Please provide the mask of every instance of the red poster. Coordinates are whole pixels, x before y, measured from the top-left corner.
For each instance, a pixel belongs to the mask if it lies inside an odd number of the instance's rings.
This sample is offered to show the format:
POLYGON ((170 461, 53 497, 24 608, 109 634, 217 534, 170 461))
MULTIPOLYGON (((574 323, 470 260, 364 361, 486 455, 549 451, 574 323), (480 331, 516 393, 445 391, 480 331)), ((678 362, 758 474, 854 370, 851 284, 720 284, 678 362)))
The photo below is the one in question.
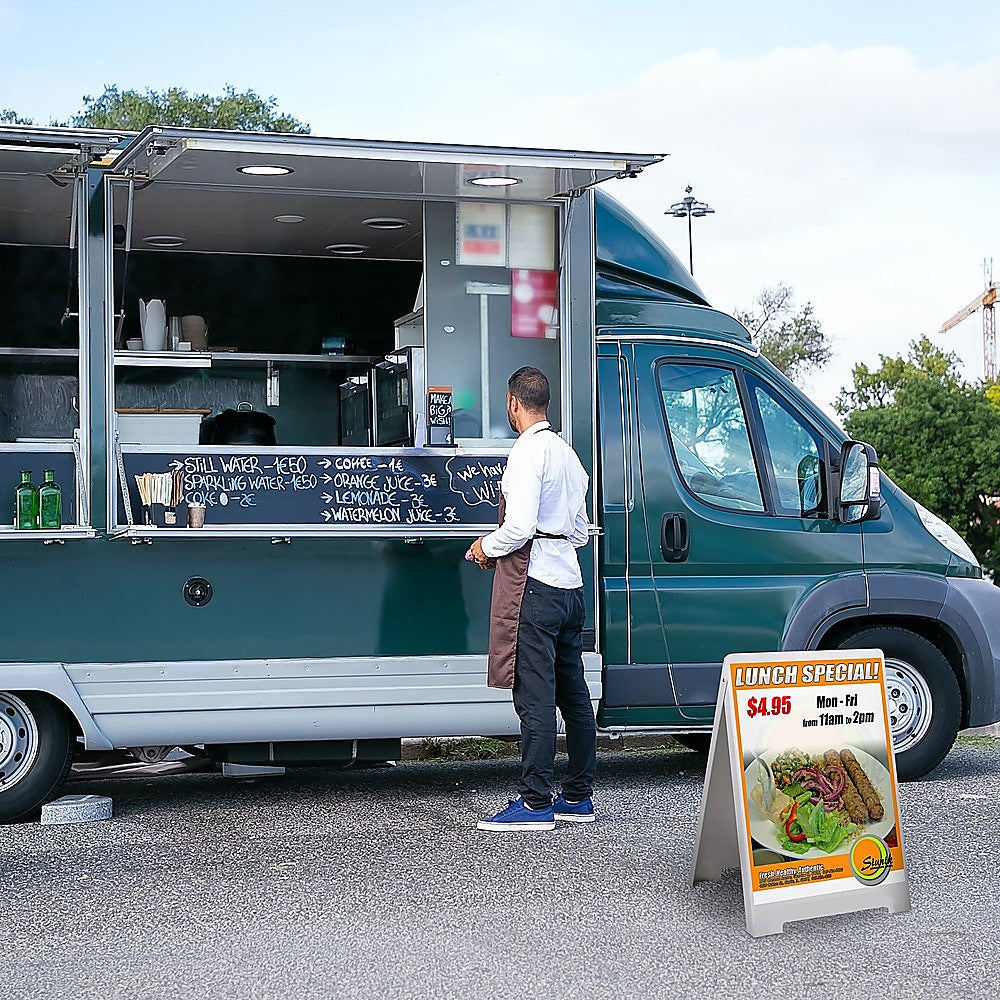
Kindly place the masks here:
POLYGON ((511 303, 512 307, 512 336, 522 338, 557 339, 559 323, 558 302, 558 272, 550 271, 515 269, 512 273, 511 303))

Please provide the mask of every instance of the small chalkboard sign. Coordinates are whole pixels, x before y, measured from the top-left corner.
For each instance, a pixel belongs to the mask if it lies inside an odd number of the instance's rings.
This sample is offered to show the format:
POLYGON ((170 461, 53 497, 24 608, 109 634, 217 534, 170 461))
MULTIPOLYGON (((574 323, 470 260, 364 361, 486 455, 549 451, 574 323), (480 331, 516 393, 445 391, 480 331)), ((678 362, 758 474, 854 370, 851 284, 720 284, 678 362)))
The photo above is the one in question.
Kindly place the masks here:
POLYGON ((432 386, 428 388, 427 409, 427 427, 428 431, 427 446, 432 447, 454 447, 454 413, 452 387, 448 386, 432 386))

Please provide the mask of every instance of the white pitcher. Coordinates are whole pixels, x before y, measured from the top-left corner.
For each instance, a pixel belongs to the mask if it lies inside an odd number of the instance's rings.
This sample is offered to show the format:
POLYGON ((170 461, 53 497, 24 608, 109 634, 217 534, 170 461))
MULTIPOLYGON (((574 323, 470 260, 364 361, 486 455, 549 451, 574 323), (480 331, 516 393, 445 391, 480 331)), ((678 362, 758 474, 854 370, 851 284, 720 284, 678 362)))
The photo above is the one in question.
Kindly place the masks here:
POLYGON ((147 302, 139 300, 140 314, 140 324, 144 351, 164 351, 166 343, 167 321, 165 300, 151 300, 147 302))

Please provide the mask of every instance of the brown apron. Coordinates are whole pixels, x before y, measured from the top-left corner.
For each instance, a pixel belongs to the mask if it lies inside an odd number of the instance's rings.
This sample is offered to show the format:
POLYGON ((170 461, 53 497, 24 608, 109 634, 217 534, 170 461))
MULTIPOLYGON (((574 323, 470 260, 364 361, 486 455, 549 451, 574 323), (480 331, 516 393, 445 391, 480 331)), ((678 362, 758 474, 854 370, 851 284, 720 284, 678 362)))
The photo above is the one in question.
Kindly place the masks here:
MULTIPOLYGON (((488 668, 488 686, 503 689, 513 689, 520 609, 526 585, 528 567, 532 543, 530 538, 521 548, 496 560, 493 584, 490 617, 488 668)), ((499 500, 498 523, 503 524, 506 508, 505 499, 501 493, 499 500)))
MULTIPOLYGON (((488 662, 488 686, 503 689, 513 689, 516 660, 518 631, 521 605, 526 586, 528 567, 533 540, 529 539, 521 548, 496 560, 491 603, 488 662)), ((506 511, 505 499, 501 493, 499 500, 498 524, 503 524, 506 511)), ((537 531, 535 537, 565 539, 566 535, 555 535, 537 531)), ((552 427, 541 429, 555 432, 552 427)))

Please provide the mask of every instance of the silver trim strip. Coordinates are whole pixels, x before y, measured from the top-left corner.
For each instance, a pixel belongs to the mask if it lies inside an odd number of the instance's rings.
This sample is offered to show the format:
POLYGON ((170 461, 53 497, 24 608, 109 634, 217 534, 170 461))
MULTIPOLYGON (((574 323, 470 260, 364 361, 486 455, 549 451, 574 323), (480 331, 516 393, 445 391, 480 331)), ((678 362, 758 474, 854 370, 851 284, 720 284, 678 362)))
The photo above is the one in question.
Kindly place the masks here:
POLYGON ((624 330, 611 333, 599 333, 596 338, 597 342, 638 341, 680 343, 727 348, 754 357, 760 356, 760 351, 758 347, 751 348, 726 340, 711 338, 701 338, 682 335, 662 334, 644 334, 634 333, 624 330))

